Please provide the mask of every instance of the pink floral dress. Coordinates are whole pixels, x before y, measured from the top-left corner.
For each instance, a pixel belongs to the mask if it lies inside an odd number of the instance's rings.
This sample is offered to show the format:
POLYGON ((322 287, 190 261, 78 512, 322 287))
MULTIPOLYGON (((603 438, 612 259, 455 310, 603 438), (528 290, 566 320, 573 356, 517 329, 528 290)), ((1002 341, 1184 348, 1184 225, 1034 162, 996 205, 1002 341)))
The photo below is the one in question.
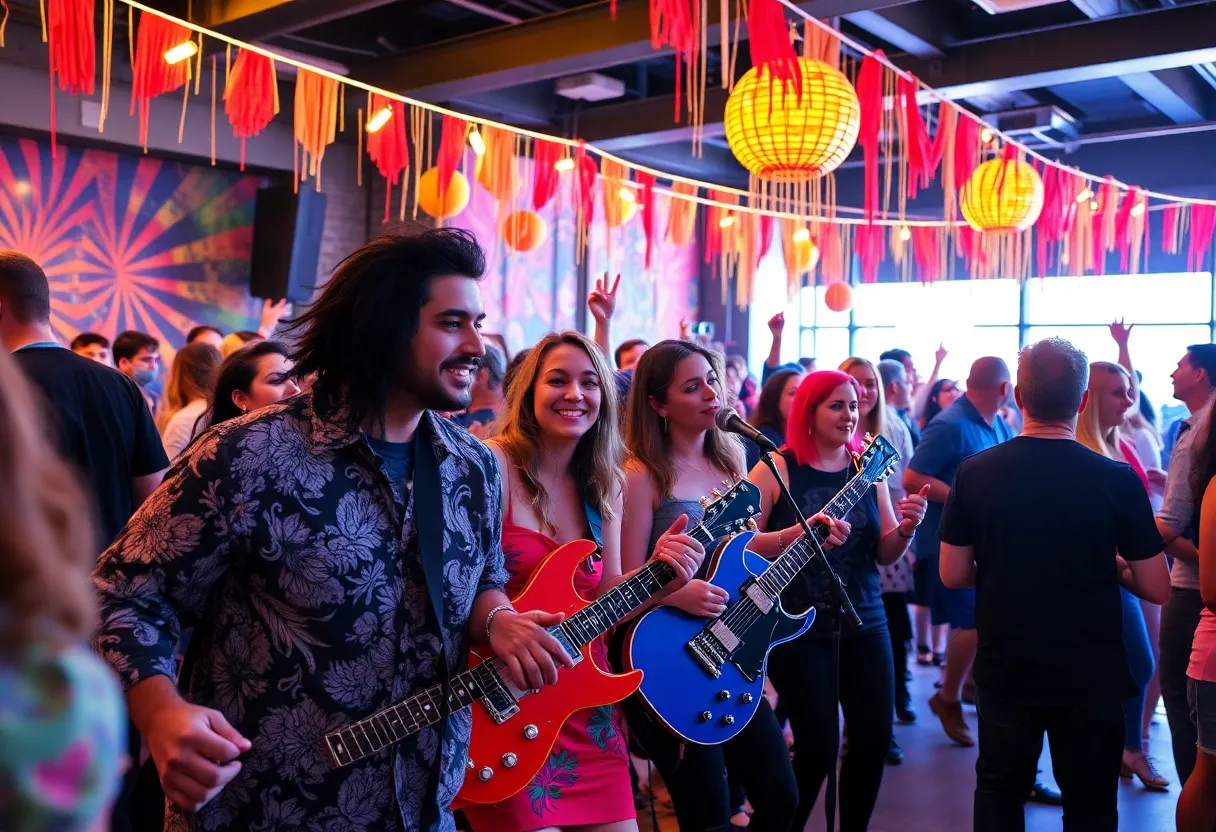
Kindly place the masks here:
MULTIPOLYGON (((628 754, 618 707, 608 705, 576 712, 562 728, 547 761, 530 785, 508 800, 492 805, 465 806, 464 812, 475 832, 523 832, 545 828, 611 823, 635 818, 628 754)), ((521 592, 533 572, 558 545, 551 537, 513 524, 509 507, 501 538, 510 579, 505 590, 511 598, 521 592)), ((602 564, 598 559, 577 570, 574 587, 583 598, 593 599, 602 574, 602 564)), ((598 640, 592 644, 592 657, 601 668, 609 669, 605 645, 598 640)))

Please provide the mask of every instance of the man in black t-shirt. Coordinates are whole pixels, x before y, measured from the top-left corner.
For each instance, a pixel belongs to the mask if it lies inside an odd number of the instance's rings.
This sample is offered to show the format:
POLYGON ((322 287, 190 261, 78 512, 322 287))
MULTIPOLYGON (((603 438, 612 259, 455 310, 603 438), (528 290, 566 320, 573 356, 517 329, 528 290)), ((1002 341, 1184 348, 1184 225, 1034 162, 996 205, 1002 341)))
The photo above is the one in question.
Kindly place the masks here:
POLYGON ((974 670, 978 698, 979 744, 974 812, 975 829, 990 832, 1024 829, 1023 804, 1034 780, 1044 732, 1048 735, 1056 778, 1063 794, 1065 830, 1117 830, 1117 781, 1123 744, 1123 699, 1135 692, 1123 645, 1120 585, 1157 604, 1168 596, 1169 581, 1147 493, 1132 469, 1089 450, 1074 440, 1077 415, 1087 399, 1088 365, 1084 354, 1063 339, 1048 339, 1025 349, 1019 359, 1015 394, 1025 420, 1021 436, 969 458, 959 468, 940 523, 940 575, 948 587, 975 586, 978 647, 974 670))
POLYGON ((58 433, 60 453, 81 470, 93 495, 98 529, 98 554, 113 541, 141 502, 159 485, 168 463, 160 438, 138 387, 122 373, 66 349, 56 342, 50 326, 50 294, 46 276, 35 262, 15 252, 0 251, 0 341, 13 355, 29 379, 40 388, 50 409, 49 417, 58 433))

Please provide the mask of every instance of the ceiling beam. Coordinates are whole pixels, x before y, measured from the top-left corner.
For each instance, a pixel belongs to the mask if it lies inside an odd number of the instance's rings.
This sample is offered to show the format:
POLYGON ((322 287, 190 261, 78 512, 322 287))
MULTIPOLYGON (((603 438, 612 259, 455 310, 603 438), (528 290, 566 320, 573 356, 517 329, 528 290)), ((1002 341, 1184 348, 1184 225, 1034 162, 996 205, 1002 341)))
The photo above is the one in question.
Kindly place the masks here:
POLYGON ((950 48, 944 60, 897 59, 898 63, 951 100, 1004 93, 1185 66, 1216 59, 1216 5, 1200 4, 1166 8, 1134 15, 1101 19, 950 48))
MULTIPOLYGON (((353 75, 367 82, 432 102, 492 91, 534 81, 551 79, 641 61, 672 52, 652 49, 648 0, 620 0, 615 21, 610 17, 609 4, 606 0, 566 11, 528 20, 518 25, 497 28, 420 47, 399 56, 374 61, 351 69, 353 75)), ((809 0, 800 6, 822 18, 897 5, 908 0, 809 0)), ((710 49, 717 49, 720 3, 707 4, 710 49)))
POLYGON ((844 19, 863 31, 903 52, 922 58, 941 58, 946 56, 940 45, 944 33, 941 17, 925 11, 925 6, 914 4, 894 7, 883 11, 866 10, 844 15, 844 19))
POLYGON ((209 0, 204 5, 200 23, 229 36, 248 41, 265 39, 306 29, 393 3, 396 0, 209 0))
MULTIPOLYGON (((1127 18, 1104 19, 1032 34, 1018 35, 950 49, 945 59, 922 61, 909 56, 896 61, 951 99, 1004 94, 1077 81, 1188 66, 1199 60, 1216 60, 1216 4, 1177 7, 1127 18)), ((674 123, 674 97, 662 96, 582 111, 577 134, 593 143, 624 141, 634 146, 664 142, 674 135, 681 139, 691 136, 690 128, 674 123)), ((721 130, 726 96, 715 90, 708 90, 704 119, 709 136, 721 130)))
POLYGON ((1210 88, 1189 68, 1175 68, 1152 72, 1136 73, 1122 76, 1121 80, 1134 92, 1154 108, 1169 118, 1176 124, 1191 124, 1207 121, 1212 113, 1210 88))

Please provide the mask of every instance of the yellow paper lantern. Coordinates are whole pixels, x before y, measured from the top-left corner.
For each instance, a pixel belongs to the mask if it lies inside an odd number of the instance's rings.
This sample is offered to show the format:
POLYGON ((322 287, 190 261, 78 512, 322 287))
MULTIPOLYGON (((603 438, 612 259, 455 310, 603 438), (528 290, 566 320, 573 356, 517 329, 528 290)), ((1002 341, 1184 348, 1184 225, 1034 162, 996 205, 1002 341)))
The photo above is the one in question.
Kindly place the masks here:
POLYGON ((439 168, 431 168, 421 175, 417 189, 417 200, 419 208, 425 213, 438 219, 448 219, 461 213, 469 202, 470 190, 467 178, 460 171, 454 171, 450 181, 441 196, 439 192, 439 168))
POLYGON ((820 255, 818 248, 811 239, 794 239, 793 246, 795 271, 801 273, 813 270, 818 263, 820 255))
POLYGON ((543 243, 547 234, 547 225, 544 219, 532 211, 518 211, 507 216, 503 221, 501 233, 507 247, 514 251, 523 253, 532 251, 543 243))
POLYGON ((1032 165, 1019 159, 992 159, 978 166, 961 188, 959 204, 963 217, 972 228, 981 232, 1024 231, 1039 218, 1044 203, 1044 188, 1041 178, 1032 165))
POLYGON ((844 74, 820 60, 798 58, 803 93, 799 96, 793 85, 771 80, 767 72, 762 75, 753 67, 737 82, 726 104, 724 119, 726 137, 734 155, 745 168, 761 179, 781 182, 813 180, 832 172, 845 160, 857 141, 860 124, 860 107, 856 93, 844 74))

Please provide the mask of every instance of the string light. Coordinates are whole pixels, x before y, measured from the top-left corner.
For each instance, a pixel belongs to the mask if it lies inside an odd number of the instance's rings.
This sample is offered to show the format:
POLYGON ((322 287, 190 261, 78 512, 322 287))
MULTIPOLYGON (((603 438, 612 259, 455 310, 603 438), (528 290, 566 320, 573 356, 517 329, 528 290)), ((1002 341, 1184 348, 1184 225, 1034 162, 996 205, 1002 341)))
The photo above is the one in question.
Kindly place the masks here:
POLYGON ((636 197, 632 189, 626 186, 621 186, 619 193, 619 197, 623 203, 636 203, 636 197))
POLYGON ((198 53, 198 46, 196 42, 192 40, 187 40, 171 48, 164 53, 164 59, 168 64, 173 65, 177 64, 189 59, 198 53))
POLYGON ((484 141, 478 130, 475 127, 470 133, 468 137, 468 143, 477 156, 483 156, 486 150, 484 141))
POLYGON ((1082 203, 1093 198, 1094 194, 1092 190, 1088 188, 1086 188, 1077 195, 1076 200, 1077 203, 1082 203))
POLYGON ((728 214, 720 220, 719 225, 722 229, 728 228, 734 225, 735 219, 732 214, 728 214))
POLYGON ((1095 212, 1099 210, 1100 206, 1099 202, 1095 199, 1090 201, 1090 209, 1095 212))
POLYGON ((794 242, 809 242, 811 237, 809 229, 805 228, 800 228, 793 233, 792 238, 794 242))
POLYGON ((1144 202, 1141 201, 1134 204, 1130 211, 1130 215, 1137 218, 1143 215, 1146 210, 1146 206, 1144 202))
POLYGON ((565 157, 557 161, 554 166, 558 172, 568 172, 574 170, 575 166, 575 162, 573 158, 569 157, 565 157))
POLYGON ((991 144, 995 137, 994 131, 989 127, 983 127, 979 135, 980 141, 984 144, 991 144))
POLYGON ((391 105, 386 105, 376 112, 367 123, 366 130, 369 134, 377 132, 381 129, 388 123, 392 116, 393 111, 391 105))
POLYGON ((909 227, 905 226, 901 226, 899 230, 899 240, 906 242, 911 239, 911 231, 909 227))

